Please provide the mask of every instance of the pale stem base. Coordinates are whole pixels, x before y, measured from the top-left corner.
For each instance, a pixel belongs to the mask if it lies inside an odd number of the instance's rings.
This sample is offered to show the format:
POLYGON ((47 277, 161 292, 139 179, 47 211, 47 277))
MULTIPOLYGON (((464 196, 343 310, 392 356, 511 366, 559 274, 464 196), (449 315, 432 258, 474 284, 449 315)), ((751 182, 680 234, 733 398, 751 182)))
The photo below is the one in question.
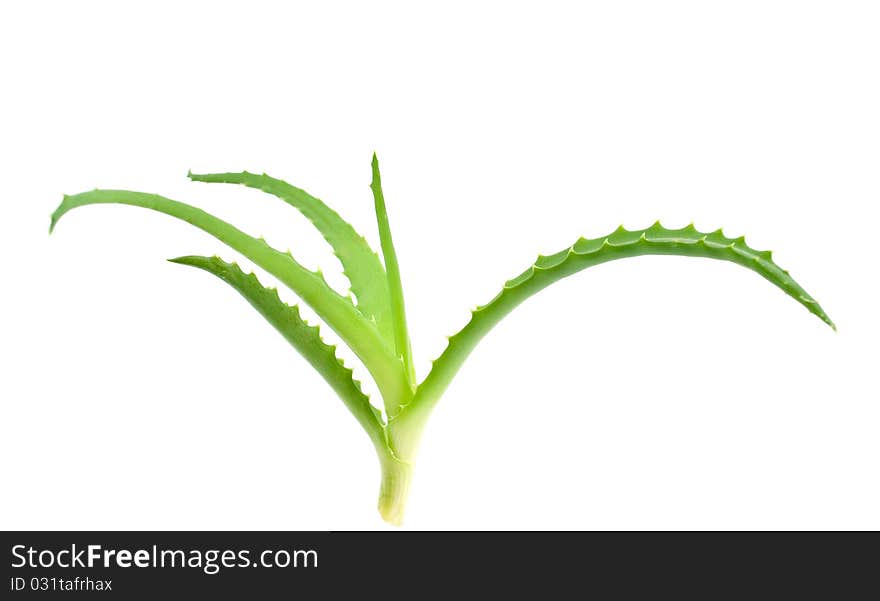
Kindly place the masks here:
POLYGON ((390 456, 381 458, 382 477, 379 496, 378 509, 383 519, 392 524, 398 526, 402 524, 404 513, 413 471, 413 465, 396 459, 390 456))

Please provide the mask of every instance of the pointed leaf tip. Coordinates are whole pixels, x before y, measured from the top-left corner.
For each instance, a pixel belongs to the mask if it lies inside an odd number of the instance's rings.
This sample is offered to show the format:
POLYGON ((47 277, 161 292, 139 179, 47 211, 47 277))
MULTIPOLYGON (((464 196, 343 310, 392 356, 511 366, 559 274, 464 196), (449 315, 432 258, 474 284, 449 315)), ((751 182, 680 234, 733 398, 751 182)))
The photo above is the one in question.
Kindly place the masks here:
POLYGON ((63 214, 68 210, 65 206, 69 199, 69 195, 64 194, 62 198, 62 202, 55 210, 51 215, 50 218, 49 234, 52 234, 58 222, 63 214))
POLYGON ((381 188, 381 177, 379 169, 379 164, 377 156, 374 151, 371 163, 371 173, 372 177, 371 179, 370 188, 373 189, 374 193, 381 188))
POLYGON ((192 256, 180 256, 177 257, 166 259, 169 262, 177 264, 192 265, 194 257, 192 256))

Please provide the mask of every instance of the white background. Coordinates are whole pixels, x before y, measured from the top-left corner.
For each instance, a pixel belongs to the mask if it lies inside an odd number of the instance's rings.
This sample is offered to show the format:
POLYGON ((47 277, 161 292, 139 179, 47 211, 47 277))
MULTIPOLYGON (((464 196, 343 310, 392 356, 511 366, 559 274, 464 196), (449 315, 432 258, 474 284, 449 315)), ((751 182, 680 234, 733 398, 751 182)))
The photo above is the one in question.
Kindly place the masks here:
POLYGON ((824 305, 841 330, 836 334, 768 282, 733 263, 654 256, 607 264, 569 278, 527 302, 485 338, 441 401, 424 437, 405 527, 417 529, 880 529, 877 242, 880 145, 880 17, 876 2, 751 2, 437 3, 434 8, 376 2, 292 8, 292 3, 153 2, 138 7, 118 2, 5 3, 0 11, 0 125, 2 285, 0 320, 0 529, 386 529, 375 510, 379 469, 369 442, 329 388, 235 292, 205 273, 162 260, 187 253, 237 257, 214 239, 168 217, 128 207, 92 207, 73 212, 49 238, 48 217, 63 195, 101 186, 154 192, 199 205, 328 272, 334 286, 346 284, 335 261, 302 216, 270 196, 240 187, 189 183, 185 171, 265 171, 305 188, 338 209, 377 246, 369 184, 369 155, 378 151, 403 277, 420 376, 475 307, 537 256, 625 225, 718 228, 766 250, 824 305))

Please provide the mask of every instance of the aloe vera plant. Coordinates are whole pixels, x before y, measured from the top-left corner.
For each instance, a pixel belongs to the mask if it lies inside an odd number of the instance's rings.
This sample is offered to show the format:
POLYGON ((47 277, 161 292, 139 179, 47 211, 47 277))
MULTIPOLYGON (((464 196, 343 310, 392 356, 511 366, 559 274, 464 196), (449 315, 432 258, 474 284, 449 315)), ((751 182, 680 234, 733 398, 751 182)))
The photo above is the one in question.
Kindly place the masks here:
POLYGON ((644 255, 677 255, 730 261, 758 273, 833 328, 833 323, 815 300, 771 259, 771 252, 751 249, 742 238, 727 238, 721 230, 702 234, 691 225, 681 229, 667 229, 658 222, 646 229, 630 231, 621 227, 608 235, 593 239, 581 239, 557 253, 540 257, 521 274, 508 281, 492 301, 475 309, 467 325, 448 339, 448 345, 425 378, 418 382, 413 364, 400 275, 383 196, 378 162, 374 153, 371 184, 381 245, 382 259, 339 214, 303 190, 262 173, 188 174, 192 181, 239 184, 272 194, 298 210, 317 228, 334 251, 350 284, 350 295, 341 294, 329 286, 321 274, 304 268, 290 253, 281 252, 201 209, 153 194, 121 190, 95 190, 65 197, 51 217, 50 233, 63 215, 74 208, 94 204, 117 203, 150 209, 181 219, 207 232, 247 258, 286 285, 324 321, 352 350, 373 377, 384 403, 384 411, 374 406, 332 347, 323 341, 318 328, 305 322, 296 307, 281 301, 276 290, 262 286, 254 273, 246 274, 237 265, 213 256, 182 256, 170 261, 204 270, 223 280, 244 297, 326 380, 365 430, 376 449, 382 471, 378 509, 387 522, 401 524, 420 436, 433 408, 477 343, 505 316, 526 299, 560 279, 599 263, 644 255))

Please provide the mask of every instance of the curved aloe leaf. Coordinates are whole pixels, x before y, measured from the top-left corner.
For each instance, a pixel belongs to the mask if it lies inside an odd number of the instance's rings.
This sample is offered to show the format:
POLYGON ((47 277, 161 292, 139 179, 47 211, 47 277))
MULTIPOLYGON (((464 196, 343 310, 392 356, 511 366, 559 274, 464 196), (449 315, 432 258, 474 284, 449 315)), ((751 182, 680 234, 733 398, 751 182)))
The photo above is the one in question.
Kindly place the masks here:
POLYGON ((281 300, 276 289, 263 287, 254 273, 246 274, 234 263, 227 263, 218 257, 186 256, 169 260, 175 263, 192 266, 207 271, 229 284, 245 298, 315 369, 334 390, 368 434, 375 445, 380 447, 386 443, 380 414, 371 404, 368 397, 362 392, 360 383, 353 379, 352 370, 344 366, 335 354, 335 346, 326 345, 321 338, 319 328, 308 324, 301 318, 298 307, 289 305, 281 300))
POLYGON ((350 288, 357 300, 357 308, 366 318, 375 322, 380 333, 388 342, 390 347, 393 343, 393 325, 385 270, 377 254, 357 231, 336 212, 316 197, 284 181, 265 174, 255 174, 245 171, 240 173, 188 174, 190 179, 198 182, 239 184, 272 194, 298 210, 315 226, 330 245, 343 267, 343 271, 350 283, 350 288))
POLYGON ((580 239, 571 247, 549 256, 539 256, 536 262, 520 275, 508 281, 502 290, 492 301, 474 310, 468 324, 449 339, 449 343, 443 354, 436 360, 430 373, 420 386, 414 399, 403 413, 422 414, 431 408, 451 381, 467 357, 485 335, 505 316, 526 299, 558 280, 589 267, 613 260, 644 255, 674 255, 709 258, 730 261, 756 272, 781 289, 830 326, 836 329, 833 323, 817 302, 786 271, 774 264, 770 251, 757 251, 747 246, 743 237, 734 239, 725 237, 720 229, 711 233, 700 233, 691 225, 682 229, 666 229, 658 222, 646 229, 629 231, 621 227, 610 235, 594 239, 580 239))
POLYGON ((373 323, 366 320, 357 310, 351 300, 339 294, 328 285, 321 274, 307 270, 289 254, 273 249, 265 241, 252 237, 224 221, 196 207, 157 195, 121 190, 96 190, 66 197, 51 217, 51 232, 62 216, 74 208, 94 204, 125 204, 154 210, 185 221, 205 231, 248 258, 287 285, 323 319, 351 348, 369 370, 383 394, 398 394, 407 387, 399 359, 393 355, 373 323))

